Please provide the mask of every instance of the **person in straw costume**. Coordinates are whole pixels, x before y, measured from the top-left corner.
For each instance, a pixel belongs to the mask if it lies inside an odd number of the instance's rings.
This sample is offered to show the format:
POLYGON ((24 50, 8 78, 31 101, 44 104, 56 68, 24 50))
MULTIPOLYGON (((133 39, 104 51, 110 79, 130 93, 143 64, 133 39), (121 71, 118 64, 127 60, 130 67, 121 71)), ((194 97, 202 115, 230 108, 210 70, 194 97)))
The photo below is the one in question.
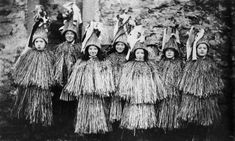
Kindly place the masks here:
MULTIPOLYGON (((121 73, 123 64, 126 62, 126 56, 129 48, 129 44, 127 42, 127 33, 125 30, 126 22, 129 22, 127 21, 122 21, 124 22, 123 25, 121 21, 120 20, 118 25, 117 23, 118 28, 117 32, 115 34, 113 44, 111 49, 107 58, 112 64, 113 69, 114 73, 115 80, 115 84, 116 90, 118 87, 119 80, 121 73)), ((111 101, 110 116, 110 121, 115 122, 115 121, 119 121, 121 117, 122 108, 121 99, 114 94, 114 96, 111 101)))
POLYGON ((137 131, 137 137, 143 139, 143 138, 148 138, 148 136, 144 134, 148 132, 146 131, 155 127, 157 122, 156 113, 154 106, 157 101, 166 98, 166 93, 163 84, 162 80, 158 71, 158 68, 154 62, 148 60, 148 55, 149 53, 145 46, 143 42, 144 38, 143 33, 143 28, 140 24, 133 29, 128 37, 128 39, 131 49, 128 53, 127 56, 128 61, 123 67, 122 73, 119 84, 118 95, 125 100, 125 104, 122 115, 120 127, 126 129, 130 131, 134 131, 134 136, 137 131), (128 56, 130 53, 130 57, 128 56))
POLYGON ((212 125, 219 119, 220 115, 220 110, 218 104, 218 98, 222 92, 224 84, 221 78, 220 72, 215 62, 208 55, 210 48, 208 41, 205 35, 204 36, 205 30, 201 28, 193 40, 193 35, 195 31, 194 27, 192 27, 189 33, 189 38, 187 42, 187 58, 188 60, 184 69, 182 77, 179 82, 179 89, 183 92, 182 96, 182 100, 179 113, 179 119, 193 126, 193 129, 198 130, 194 133, 201 133, 203 134, 198 136, 203 137, 206 135, 208 127, 212 125))
POLYGON ((55 120, 57 124, 55 125, 59 125, 63 124, 65 132, 69 131, 70 130, 74 130, 70 127, 72 127, 75 114, 76 105, 76 101, 62 101, 61 102, 60 97, 62 90, 67 82, 68 79, 72 70, 72 67, 75 63, 78 58, 81 58, 81 45, 78 41, 78 29, 79 25, 81 22, 81 18, 80 11, 76 4, 74 2, 70 2, 63 5, 67 10, 65 14, 63 15, 64 21, 64 25, 60 28, 61 32, 65 39, 64 43, 59 44, 54 51, 56 57, 54 66, 56 85, 53 89, 53 91, 55 94, 53 98, 53 109, 55 120))
POLYGON ((127 36, 126 25, 128 21, 129 18, 125 20, 119 16, 118 15, 119 18, 117 24, 116 24, 114 29, 117 29, 116 33, 114 34, 114 38, 111 50, 108 53, 107 61, 108 59, 112 64, 113 71, 114 75, 114 82, 116 90, 114 94, 113 94, 111 98, 110 109, 110 114, 109 119, 113 124, 113 131, 111 137, 116 140, 117 139, 119 139, 121 135, 121 131, 119 128, 120 121, 122 113, 123 102, 119 96, 117 94, 118 85, 123 66, 126 61, 126 56, 129 48, 129 44, 127 42, 127 36))
POLYGON ((15 65, 13 71, 12 75, 15 83, 17 87, 17 97, 13 109, 12 114, 18 118, 22 118, 28 121, 32 125, 46 126, 50 126, 53 121, 52 106, 52 94, 50 90, 54 83, 54 78, 53 67, 54 57, 52 53, 47 49, 47 45, 48 41, 46 25, 48 21, 44 21, 42 18, 38 17, 33 27, 32 32, 30 36, 28 44, 29 46, 26 52, 24 52, 15 65))
POLYGON ((105 99, 111 96, 109 95, 115 91, 114 79, 110 60, 105 60, 102 52, 101 45, 99 37, 101 30, 99 27, 100 23, 95 22, 91 22, 89 26, 86 31, 82 50, 84 55, 83 55, 82 59, 77 60, 76 64, 74 66, 70 77, 65 87, 61 96, 61 100, 66 100, 75 98, 78 99, 77 112, 75 124, 75 133, 88 135, 90 137, 103 134, 108 132, 112 130, 108 115, 109 114, 108 105, 105 99))
POLYGON ((178 84, 177 84, 180 78, 182 71, 182 61, 179 57, 179 51, 177 39, 178 36, 174 33, 169 33, 172 34, 168 37, 170 37, 163 47, 163 54, 162 58, 159 63, 160 70, 162 75, 164 85, 166 89, 167 94, 167 98, 160 102, 157 107, 157 113, 158 111, 157 120, 157 126, 165 130, 171 130, 177 128, 179 128, 179 123, 177 119, 177 115, 179 110, 180 102, 180 97, 181 99, 180 93, 178 88, 178 84))
POLYGON ((81 22, 81 21, 74 17, 77 14, 74 14, 79 12, 77 7, 75 3, 68 3, 70 4, 65 6, 65 7, 72 6, 72 11, 68 12, 66 16, 65 14, 64 26, 63 26, 59 29, 63 31, 60 32, 64 35, 65 41, 59 45, 58 46, 55 51, 56 56, 55 71, 55 77, 56 81, 59 85, 63 87, 67 82, 68 77, 71 72, 71 69, 73 65, 80 56, 81 58, 81 46, 78 42, 77 44, 78 32, 78 27, 81 22))

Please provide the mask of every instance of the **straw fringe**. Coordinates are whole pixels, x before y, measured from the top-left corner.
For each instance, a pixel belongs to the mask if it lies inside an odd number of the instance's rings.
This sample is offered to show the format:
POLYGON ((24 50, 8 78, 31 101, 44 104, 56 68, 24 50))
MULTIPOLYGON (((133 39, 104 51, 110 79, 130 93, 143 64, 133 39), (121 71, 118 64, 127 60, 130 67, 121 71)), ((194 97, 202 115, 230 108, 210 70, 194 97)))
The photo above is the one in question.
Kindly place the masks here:
POLYGON ((180 60, 176 59, 174 60, 161 60, 159 64, 161 73, 165 88, 166 88, 166 92, 168 97, 177 96, 179 96, 178 84, 179 78, 180 80, 180 76, 182 73, 182 62, 180 60))
POLYGON ((157 110, 158 111, 157 118, 157 125, 159 128, 163 128, 165 130, 172 130, 180 127, 180 125, 178 121, 178 115, 180 103, 180 97, 178 96, 173 96, 166 99, 165 99, 158 105, 157 110))
POLYGON ((76 44, 70 44, 66 42, 64 42, 58 46, 55 53, 56 55, 55 70, 55 78, 56 82, 62 86, 64 86, 66 83, 70 73, 71 73, 72 67, 73 65, 79 57, 80 55, 80 46, 76 44))
POLYGON ((110 112, 110 116, 109 118, 111 122, 118 121, 121 119, 122 111, 122 105, 121 98, 119 97, 112 97, 111 102, 110 112))
MULTIPOLYGON (((74 96, 77 97, 81 95, 97 95, 102 97, 106 97, 108 96, 115 91, 113 76, 111 65, 112 64, 108 61, 102 61, 94 60, 90 59, 92 60, 84 61, 78 60, 75 65, 67 84, 66 85, 64 91, 66 92, 62 94, 69 94, 70 96, 74 96)), ((63 95, 61 97, 61 98, 66 97, 68 97, 63 95)))
POLYGON ((156 118, 156 112, 154 108, 154 104, 155 104, 157 100, 160 100, 166 97, 165 89, 163 85, 162 80, 160 77, 161 74, 159 73, 158 68, 152 61, 146 62, 141 62, 133 61, 131 62, 127 62, 124 66, 122 74, 120 79, 119 90, 119 96, 125 99, 129 103, 124 106, 123 113, 121 119, 121 127, 126 128, 131 130, 152 128, 156 126, 157 119, 156 118))
POLYGON ((95 96, 91 96, 85 95, 83 96, 79 96, 79 98, 77 110, 77 114, 75 128, 75 133, 84 134, 91 134, 104 133, 108 132, 112 130, 110 125, 107 121, 107 115, 108 111, 103 99, 104 98, 102 98, 95 96))
POLYGON ((146 129, 155 127, 156 125, 157 120, 156 119, 156 115, 155 111, 154 106, 153 104, 138 104, 130 105, 132 104, 127 104, 124 106, 123 113, 120 126, 131 130, 140 129, 146 129))
POLYGON ((149 61, 150 62, 140 62, 133 61, 126 63, 123 69, 123 72, 120 79, 119 90, 118 95, 124 99, 126 100, 130 100, 130 103, 135 104, 146 103, 150 103, 154 104, 157 100, 161 100, 165 98, 166 96, 166 92, 162 82, 162 80, 159 74, 157 66, 153 63, 149 61))
POLYGON ((13 74, 14 82, 19 85, 26 87, 31 86, 35 86, 39 87, 43 89, 49 89, 50 86, 54 84, 53 69, 53 55, 48 51, 38 51, 35 49, 31 49, 20 58, 19 62, 15 68, 13 72, 13 74))
POLYGON ((123 66, 126 61, 125 57, 127 57, 123 54, 113 53, 106 59, 109 60, 112 64, 112 65, 115 81, 115 86, 117 89, 119 81, 122 71, 123 66))
POLYGON ((200 97, 209 97, 209 96, 221 94, 221 90, 223 89, 224 85, 224 84, 220 76, 219 70, 218 69, 212 59, 208 58, 200 58, 196 60, 198 61, 191 61, 187 63, 185 68, 184 71, 181 81, 179 81, 179 88, 185 93, 194 95, 200 97))
POLYGON ((48 90, 44 90, 40 88, 34 87, 29 87, 27 88, 21 87, 18 88, 18 93, 16 101, 13 108, 13 116, 15 116, 19 118, 24 118, 28 120, 29 120, 30 124, 34 123, 38 124, 42 124, 44 126, 48 126, 52 124, 53 117, 52 110, 52 93, 48 90))
MULTIPOLYGON (((111 60, 110 61, 112 64, 113 71, 114 77, 114 83, 117 91, 118 85, 122 71, 123 66, 126 60, 124 54, 113 53, 111 53, 107 60, 111 60)), ((121 98, 117 96, 117 92, 116 91, 111 99, 110 116, 109 118, 111 122, 118 121, 121 119, 122 109, 122 107, 121 98)))
MULTIPOLYGON (((106 60, 107 61, 102 61, 101 64, 102 68, 101 71, 102 75, 101 73, 103 84, 104 85, 99 88, 101 91, 101 93, 105 93, 108 96, 110 96, 110 94, 115 92, 114 76, 112 66, 110 65, 112 65, 110 61, 106 60)), ((99 81, 101 80, 97 79, 96 82, 100 83, 99 81)), ((98 76, 97 74, 96 76, 98 76)))
POLYGON ((189 123, 194 123, 199 125, 206 126, 212 125, 215 121, 219 120, 220 116, 221 116, 220 109, 218 105, 218 98, 216 97, 204 98, 200 98, 195 96, 189 95, 183 95, 182 98, 179 115, 178 114, 180 120, 186 121, 189 123))
POLYGON ((157 117, 157 125, 159 128, 163 128, 165 130, 171 130, 175 128, 179 128, 179 124, 177 118, 177 114, 179 110, 180 102, 180 96, 179 91, 177 87, 177 83, 180 77, 182 70, 181 64, 182 66, 182 64, 180 60, 176 59, 172 60, 166 59, 162 60, 161 60, 159 64, 161 72, 162 72, 162 76, 165 88, 166 88, 168 98, 160 102, 157 109, 158 114, 157 117))

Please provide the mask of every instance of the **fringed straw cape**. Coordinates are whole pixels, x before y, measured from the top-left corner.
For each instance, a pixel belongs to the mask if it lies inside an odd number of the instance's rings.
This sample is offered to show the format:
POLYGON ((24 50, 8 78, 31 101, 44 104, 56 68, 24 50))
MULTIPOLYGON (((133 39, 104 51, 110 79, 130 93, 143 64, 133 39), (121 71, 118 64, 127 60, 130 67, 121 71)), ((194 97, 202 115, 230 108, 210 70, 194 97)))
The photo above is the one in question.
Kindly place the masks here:
POLYGON ((64 86, 66 83, 69 77, 70 72, 71 74, 72 67, 75 63, 78 58, 81 57, 81 51, 80 53, 81 48, 79 44, 73 44, 65 42, 63 42, 56 48, 55 55, 56 59, 55 60, 55 77, 56 83, 61 84, 59 85, 64 86))
POLYGON ((118 95, 117 97, 117 90, 120 77, 122 73, 122 69, 124 64, 126 61, 125 57, 127 56, 125 54, 113 53, 107 58, 109 59, 112 64, 113 71, 114 75, 114 83, 116 88, 116 92, 114 94, 111 99, 110 116, 109 118, 111 122, 118 121, 121 119, 122 109, 122 104, 121 99, 118 95))
POLYGON ((120 80, 119 87, 119 96, 127 101, 124 107, 122 116, 121 121, 121 127, 132 130, 141 129, 146 129, 155 127, 157 121, 156 116, 156 112, 154 108, 154 104, 159 100, 166 98, 166 94, 165 89, 163 85, 162 80, 158 71, 158 67, 153 62, 149 61, 130 61, 125 64, 123 70, 120 80))
POLYGON ((215 63, 211 58, 205 57, 207 58, 200 58, 195 61, 191 61, 187 62, 186 66, 185 66, 182 78, 179 82, 179 87, 183 92, 182 100, 179 114, 179 118, 184 121, 195 123, 199 125, 207 126, 212 125, 214 121, 218 120, 220 113, 219 107, 217 101, 219 95, 224 86, 223 82, 220 76, 220 72, 215 63))
POLYGON ((14 83, 18 84, 18 92, 15 104, 13 108, 13 114, 20 118, 24 118, 30 121, 30 123, 36 123, 44 125, 44 126, 51 125, 52 121, 52 103, 51 98, 52 94, 50 91, 50 87, 54 84, 53 65, 54 56, 47 50, 43 51, 39 51, 35 49, 31 49, 20 58, 19 62, 16 66, 13 73, 14 83))
POLYGON ((182 72, 182 61, 178 59, 162 59, 159 64, 163 80, 164 85, 166 89, 167 97, 167 98, 160 102, 157 107, 157 113, 158 111, 157 120, 157 125, 159 128, 163 128, 165 130, 171 130, 175 128, 179 128, 179 123, 177 119, 177 115, 179 110, 180 102, 180 95, 177 83, 179 82, 180 76, 182 72))
POLYGON ((111 130, 111 126, 108 121, 108 114, 107 105, 104 99, 110 96, 115 90, 113 74, 111 64, 109 61, 100 61, 96 58, 92 58, 87 61, 78 60, 74 66, 70 77, 60 98, 64 100, 70 100, 72 96, 78 99, 77 115, 76 117, 75 132, 81 134, 93 134, 109 132, 111 130))

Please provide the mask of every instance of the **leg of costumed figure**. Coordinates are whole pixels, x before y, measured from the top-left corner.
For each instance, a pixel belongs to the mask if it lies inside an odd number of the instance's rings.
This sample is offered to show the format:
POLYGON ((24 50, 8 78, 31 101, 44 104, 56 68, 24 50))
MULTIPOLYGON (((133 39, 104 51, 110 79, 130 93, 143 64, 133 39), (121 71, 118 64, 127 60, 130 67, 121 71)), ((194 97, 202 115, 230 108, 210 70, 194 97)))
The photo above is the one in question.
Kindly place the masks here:
POLYGON ((24 118, 30 122, 32 124, 39 124, 45 126, 49 126, 51 125, 53 120, 52 107, 52 94, 49 90, 45 90, 35 87, 31 87, 27 88, 24 88, 19 91, 20 92, 17 99, 16 103, 14 106, 14 110, 19 118, 24 118))
POLYGON ((107 122, 107 117, 105 112, 104 99, 96 96, 81 95, 83 96, 80 96, 78 101, 77 112, 75 128, 75 133, 82 134, 92 134, 105 133, 110 131, 111 130, 107 122))

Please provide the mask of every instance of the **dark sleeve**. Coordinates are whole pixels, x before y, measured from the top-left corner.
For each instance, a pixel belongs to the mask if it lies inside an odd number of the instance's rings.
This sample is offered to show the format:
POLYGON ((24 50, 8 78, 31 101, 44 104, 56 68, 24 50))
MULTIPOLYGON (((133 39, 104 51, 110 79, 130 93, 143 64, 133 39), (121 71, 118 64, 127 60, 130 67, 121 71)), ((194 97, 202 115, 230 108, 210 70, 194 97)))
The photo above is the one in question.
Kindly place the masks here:
POLYGON ((77 43, 79 44, 76 44, 74 50, 74 55, 73 53, 75 61, 74 63, 79 59, 83 58, 82 57, 81 47, 81 43, 77 43))

